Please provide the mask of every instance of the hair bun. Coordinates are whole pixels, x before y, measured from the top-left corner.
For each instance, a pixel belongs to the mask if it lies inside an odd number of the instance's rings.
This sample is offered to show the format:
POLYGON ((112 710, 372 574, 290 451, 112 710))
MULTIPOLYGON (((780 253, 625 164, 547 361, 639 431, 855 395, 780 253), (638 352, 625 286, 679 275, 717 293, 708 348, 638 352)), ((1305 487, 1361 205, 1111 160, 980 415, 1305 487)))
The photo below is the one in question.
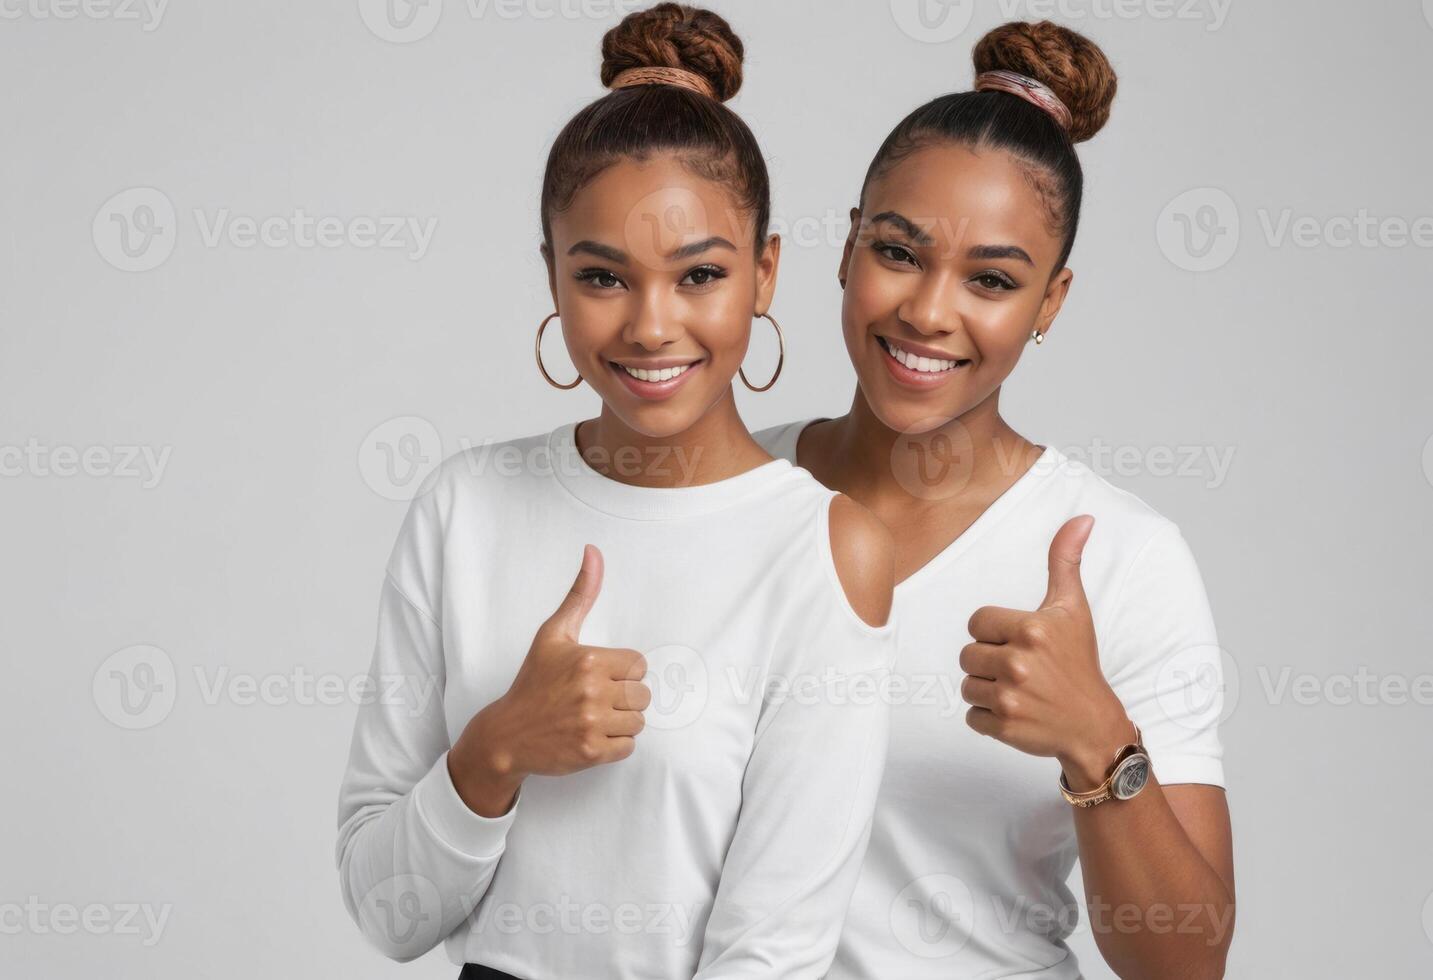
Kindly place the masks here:
POLYGON ((1029 76, 1049 87, 1069 109, 1072 117, 1070 137, 1073 142, 1081 142, 1094 136, 1107 122, 1117 86, 1116 73, 1098 45, 1076 32, 1046 20, 1037 22, 1010 22, 992 29, 975 46, 973 57, 976 73, 1003 69, 1029 76))
POLYGON ((609 87, 618 74, 627 69, 652 67, 684 69, 705 78, 718 101, 725 102, 737 93, 742 83, 743 44, 724 18, 714 12, 682 4, 667 2, 628 15, 603 37, 601 81, 609 87))

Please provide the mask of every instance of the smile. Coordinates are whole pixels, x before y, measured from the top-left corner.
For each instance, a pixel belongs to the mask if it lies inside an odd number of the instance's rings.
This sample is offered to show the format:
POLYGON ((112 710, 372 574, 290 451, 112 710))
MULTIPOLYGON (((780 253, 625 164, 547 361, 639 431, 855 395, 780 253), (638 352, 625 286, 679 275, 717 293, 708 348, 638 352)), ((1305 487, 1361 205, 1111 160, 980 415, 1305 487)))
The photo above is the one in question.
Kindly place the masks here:
POLYGON ((626 388, 638 397, 649 400, 659 400, 671 397, 691 377, 699 371, 704 359, 681 363, 655 364, 646 367, 609 361, 609 366, 626 388))
POLYGON ((877 335, 876 340, 886 355, 885 361, 900 380, 914 380, 924 383, 940 380, 954 373, 960 368, 970 364, 969 358, 943 358, 922 356, 909 351, 884 337, 877 335))
POLYGON ((649 382, 656 382, 667 381, 680 375, 689 369, 693 365, 687 364, 659 369, 645 369, 619 364, 617 366, 639 380, 649 382))

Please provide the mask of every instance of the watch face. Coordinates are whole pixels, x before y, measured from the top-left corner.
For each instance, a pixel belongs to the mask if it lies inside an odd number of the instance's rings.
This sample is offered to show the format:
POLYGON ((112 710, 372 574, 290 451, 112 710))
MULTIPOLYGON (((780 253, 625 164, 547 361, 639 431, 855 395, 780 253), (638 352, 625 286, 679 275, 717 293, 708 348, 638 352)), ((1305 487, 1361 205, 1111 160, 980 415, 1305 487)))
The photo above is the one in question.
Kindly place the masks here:
POLYGON ((1149 757, 1143 754, 1134 754, 1121 763, 1112 777, 1111 790, 1115 797, 1122 800, 1130 799, 1141 791, 1147 782, 1149 774, 1149 757))

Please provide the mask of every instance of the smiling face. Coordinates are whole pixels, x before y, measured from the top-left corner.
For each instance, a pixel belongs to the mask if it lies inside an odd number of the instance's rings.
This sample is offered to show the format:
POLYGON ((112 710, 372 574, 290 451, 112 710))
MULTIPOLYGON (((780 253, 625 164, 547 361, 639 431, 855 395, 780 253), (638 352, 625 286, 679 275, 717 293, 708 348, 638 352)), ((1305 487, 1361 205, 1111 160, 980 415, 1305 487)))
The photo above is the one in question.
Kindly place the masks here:
POLYGON ((569 353, 578 370, 612 412, 631 429, 652 438, 667 438, 687 430, 726 394, 745 354, 755 313, 767 310, 774 290, 780 243, 773 236, 758 257, 750 217, 723 184, 696 176, 672 155, 656 155, 643 162, 625 158, 609 167, 578 191, 569 207, 552 215, 550 252, 545 246, 551 286, 569 353))
POLYGON ((998 151, 975 152, 957 145, 937 144, 913 152, 866 186, 863 210, 853 212, 853 227, 842 263, 844 336, 866 403, 887 427, 906 433, 923 433, 988 403, 1015 366, 1034 330, 1046 332, 1058 311, 1073 275, 1067 267, 1051 278, 1063 244, 1052 227, 1047 204, 1009 154, 998 151))

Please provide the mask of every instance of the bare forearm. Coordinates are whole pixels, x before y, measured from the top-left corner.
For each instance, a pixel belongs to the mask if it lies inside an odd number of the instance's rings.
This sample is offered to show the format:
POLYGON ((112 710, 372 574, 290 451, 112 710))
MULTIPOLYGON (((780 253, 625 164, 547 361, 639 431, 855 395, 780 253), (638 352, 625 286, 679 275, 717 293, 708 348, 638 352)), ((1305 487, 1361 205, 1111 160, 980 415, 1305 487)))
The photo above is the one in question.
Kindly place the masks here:
POLYGON ((1232 885, 1202 854, 1171 807, 1164 788, 1152 777, 1142 792, 1131 800, 1112 800, 1074 813, 1086 899, 1092 930, 1101 953, 1120 978, 1201 979, 1222 977, 1233 928, 1235 906, 1232 885))

